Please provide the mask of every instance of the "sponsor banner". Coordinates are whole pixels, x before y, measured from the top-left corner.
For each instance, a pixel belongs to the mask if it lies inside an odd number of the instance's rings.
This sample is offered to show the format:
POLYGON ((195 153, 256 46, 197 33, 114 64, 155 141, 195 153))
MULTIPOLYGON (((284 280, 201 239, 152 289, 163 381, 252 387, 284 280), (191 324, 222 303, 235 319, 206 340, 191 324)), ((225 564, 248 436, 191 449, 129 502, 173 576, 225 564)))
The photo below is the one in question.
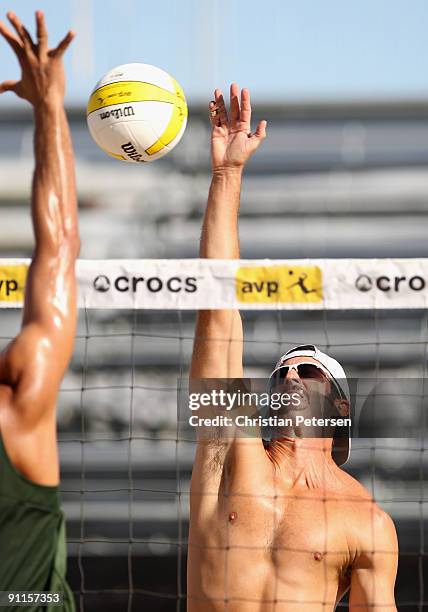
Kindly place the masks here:
POLYGON ((236 274, 236 298, 239 303, 250 304, 278 304, 293 304, 302 302, 302 298, 307 303, 323 303, 322 271, 317 265, 273 265, 253 266, 243 265, 238 268, 236 274))
POLYGON ((19 307, 22 305, 24 298, 25 286, 30 260, 0 260, 0 307, 19 307))
MULTIPOLYGON (((125 309, 229 309, 256 310, 281 309, 286 310, 427 308, 428 302, 428 259, 371 260, 357 259, 325 260, 224 260, 187 259, 183 260, 79 260, 76 267, 79 289, 79 306, 88 308, 125 309)), ((0 307, 22 307, 29 260, 7 260, 0 260, 0 307)))

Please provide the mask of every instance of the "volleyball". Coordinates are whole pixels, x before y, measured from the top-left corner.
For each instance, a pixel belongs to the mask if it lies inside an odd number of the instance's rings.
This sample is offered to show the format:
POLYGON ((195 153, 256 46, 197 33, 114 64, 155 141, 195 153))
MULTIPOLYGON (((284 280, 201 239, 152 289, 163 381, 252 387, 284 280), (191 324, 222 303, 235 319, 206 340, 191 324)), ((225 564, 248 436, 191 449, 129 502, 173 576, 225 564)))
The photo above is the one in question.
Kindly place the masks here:
POLYGON ((186 100, 182 88, 175 79, 162 69, 148 64, 138 63, 132 63, 119 66, 111 70, 99 80, 90 96, 87 108, 87 122, 91 135, 99 147, 109 155, 120 160, 134 163, 154 161, 166 155, 178 144, 186 128, 188 112, 186 100))

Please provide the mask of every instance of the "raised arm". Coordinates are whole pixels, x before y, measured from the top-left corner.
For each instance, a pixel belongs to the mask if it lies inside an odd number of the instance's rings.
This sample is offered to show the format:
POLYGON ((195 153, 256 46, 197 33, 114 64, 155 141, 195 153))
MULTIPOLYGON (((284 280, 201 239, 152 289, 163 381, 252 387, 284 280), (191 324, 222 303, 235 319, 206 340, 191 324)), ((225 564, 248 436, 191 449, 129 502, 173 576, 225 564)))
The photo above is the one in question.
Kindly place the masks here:
POLYGON ((57 47, 49 50, 47 33, 43 13, 38 10, 36 14, 37 42, 33 41, 27 30, 13 13, 8 13, 8 18, 16 33, 12 33, 4 24, 0 24, 0 33, 15 52, 22 72, 20 81, 5 81, 0 86, 0 93, 10 91, 31 103, 34 112, 35 130, 35 169, 33 183, 31 209, 35 238, 35 248, 27 280, 21 332, 0 355, 0 370, 3 385, 10 388, 8 407, 0 413, 0 425, 5 446, 16 467, 29 478, 41 484, 56 484, 58 480, 55 407, 60 384, 72 353, 76 324, 76 292, 75 263, 80 247, 78 232, 73 150, 67 121, 63 105, 65 80, 62 58, 74 35, 70 31, 57 47))
MULTIPOLYGON (((201 258, 239 259, 238 220, 242 174, 246 162, 265 138, 266 122, 260 122, 254 134, 251 134, 251 109, 249 91, 243 88, 239 100, 239 88, 233 83, 230 89, 230 107, 227 113, 222 92, 215 89, 215 101, 211 102, 209 107, 212 127, 211 152, 213 174, 202 231, 200 254, 201 258)), ((243 378, 243 338, 241 316, 238 310, 205 310, 198 313, 190 375, 190 385, 192 392, 202 390, 196 379, 207 378, 243 378)), ((214 432, 198 428, 197 433, 199 442, 192 475, 191 496, 191 512, 194 516, 202 511, 202 504, 209 513, 212 509, 211 505, 216 503, 216 495, 205 495, 217 491, 220 484, 223 463, 233 438, 233 431, 229 430, 226 437, 220 427, 214 432)), ((211 416, 210 406, 199 411, 198 416, 211 416)))
MULTIPOLYGON (((266 122, 260 122, 255 133, 251 135, 251 107, 248 89, 243 89, 239 101, 239 90, 237 84, 232 84, 230 90, 230 109, 227 113, 222 92, 215 89, 215 101, 211 102, 209 107, 212 127, 211 148, 212 170, 212 178, 204 220, 200 248, 200 257, 205 258, 230 259, 239 259, 238 220, 242 174, 246 162, 258 147, 265 136, 266 122)), ((191 378, 229 378, 242 377, 242 324, 239 311, 227 310, 206 310, 198 313, 191 370, 191 378)))
POLYGON ((372 527, 368 527, 367 531, 370 541, 366 547, 371 549, 359 554, 353 565, 351 577, 351 587, 349 601, 349 608, 351 612, 396 612, 394 589, 397 572, 398 558, 398 545, 395 527, 391 518, 384 512, 377 510, 370 519, 373 523, 372 527))

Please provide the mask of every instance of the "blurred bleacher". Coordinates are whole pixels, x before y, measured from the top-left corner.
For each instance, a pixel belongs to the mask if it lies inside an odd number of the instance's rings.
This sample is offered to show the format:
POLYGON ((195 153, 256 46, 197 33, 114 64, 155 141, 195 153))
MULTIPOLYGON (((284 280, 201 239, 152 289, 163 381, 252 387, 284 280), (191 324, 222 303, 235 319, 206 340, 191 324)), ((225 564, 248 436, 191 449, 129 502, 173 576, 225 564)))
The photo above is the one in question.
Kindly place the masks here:
MULTIPOLYGON (((427 252, 423 223, 428 197, 428 103, 402 103, 295 105, 282 108, 271 106, 256 108, 256 118, 268 119, 268 136, 261 149, 248 165, 243 189, 241 227, 243 257, 351 257, 424 256, 427 252)), ((118 163, 101 152, 92 141, 86 127, 83 109, 69 109, 76 156, 83 242, 82 257, 188 257, 197 255, 199 229, 209 181, 209 128, 205 108, 191 108, 188 128, 179 146, 166 158, 151 165, 118 163)), ((32 167, 32 119, 30 114, 2 110, 0 116, 0 176, 2 187, 0 198, 0 224, 3 229, 0 254, 30 253, 32 241, 27 207, 32 167)))

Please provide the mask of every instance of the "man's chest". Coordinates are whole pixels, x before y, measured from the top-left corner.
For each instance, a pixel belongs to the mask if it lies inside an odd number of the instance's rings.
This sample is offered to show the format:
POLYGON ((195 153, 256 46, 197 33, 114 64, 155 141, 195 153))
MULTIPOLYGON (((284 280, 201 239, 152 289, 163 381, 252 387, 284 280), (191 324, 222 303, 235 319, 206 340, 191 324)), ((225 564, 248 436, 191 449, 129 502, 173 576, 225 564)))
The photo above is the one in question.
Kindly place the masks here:
POLYGON ((265 493, 258 496, 231 495, 222 501, 218 535, 223 545, 238 549, 241 548, 265 553, 278 562, 280 558, 293 556, 304 561, 312 561, 317 565, 322 562, 336 566, 342 564, 350 555, 347 542, 345 520, 340 503, 325 496, 299 497, 295 495, 277 494, 269 495, 265 493))

